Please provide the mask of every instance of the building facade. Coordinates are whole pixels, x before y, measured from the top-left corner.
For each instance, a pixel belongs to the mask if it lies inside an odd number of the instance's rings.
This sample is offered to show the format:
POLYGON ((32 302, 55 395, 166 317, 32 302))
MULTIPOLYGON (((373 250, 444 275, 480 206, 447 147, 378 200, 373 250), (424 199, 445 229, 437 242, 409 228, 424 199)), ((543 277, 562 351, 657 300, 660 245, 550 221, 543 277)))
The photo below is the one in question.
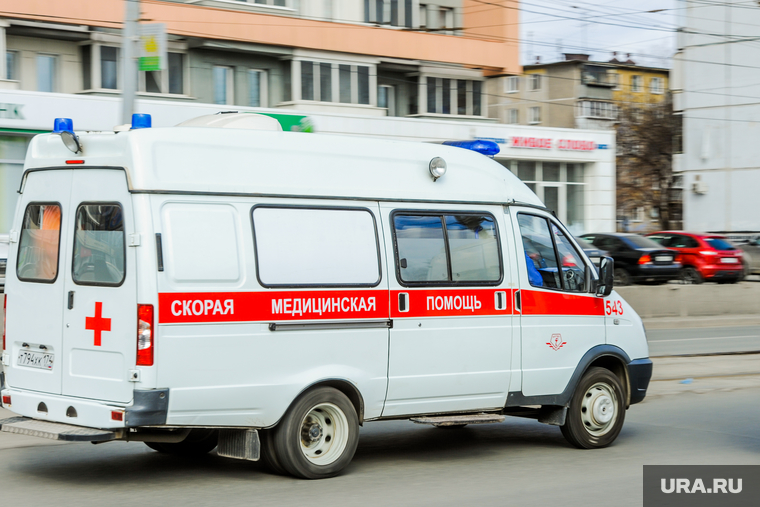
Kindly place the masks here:
MULTIPOLYGON (((563 131, 499 125, 497 119, 489 117, 487 81, 491 76, 519 73, 517 39, 517 12, 504 1, 485 4, 470 0, 435 0, 435 4, 411 0, 249 0, 202 0, 198 2, 142 0, 140 21, 166 24, 168 67, 163 71, 139 72, 136 110, 154 115, 154 126, 171 126, 198 115, 227 110, 261 112, 278 117, 286 128, 306 129, 318 132, 376 136, 426 142, 483 137, 496 139, 503 148, 497 160, 524 177, 578 232, 610 229, 614 221, 614 141, 609 133, 563 131), (542 139, 543 148, 523 139, 542 139)), ((0 144, 0 233, 9 229, 26 146, 33 134, 50 131, 53 117, 73 117, 77 129, 109 130, 121 122, 120 106, 123 77, 121 29, 125 3, 121 0, 73 0, 65 5, 55 1, 15 2, 0 0, 4 17, 0 22, 0 52, 7 54, 0 67, 0 144)))
POLYGON ((673 94, 675 110, 683 112, 683 153, 675 157, 675 169, 683 175, 683 216, 685 230, 756 234, 760 233, 760 213, 757 209, 756 201, 760 186, 760 146, 757 133, 760 116, 760 67, 756 66, 757 49, 752 28, 760 24, 760 6, 732 0, 713 5, 687 0, 680 0, 678 8, 681 13, 677 55, 674 60, 673 94))
POLYGON ((623 61, 615 53, 609 62, 591 62, 586 54, 565 54, 565 60, 543 64, 539 63, 523 66, 523 75, 507 75, 491 78, 488 83, 489 103, 489 114, 507 124, 537 125, 562 128, 605 129, 614 128, 618 110, 629 104, 657 103, 663 101, 668 88, 669 70, 637 65, 628 56, 623 61))

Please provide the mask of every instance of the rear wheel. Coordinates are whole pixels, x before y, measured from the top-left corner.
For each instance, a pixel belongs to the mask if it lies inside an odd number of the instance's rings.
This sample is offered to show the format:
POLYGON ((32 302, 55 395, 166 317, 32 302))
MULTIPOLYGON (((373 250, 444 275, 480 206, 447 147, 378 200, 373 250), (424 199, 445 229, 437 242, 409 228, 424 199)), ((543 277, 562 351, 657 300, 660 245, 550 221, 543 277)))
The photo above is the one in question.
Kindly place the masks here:
POLYGON ((297 477, 309 479, 317 479, 335 476, 350 463, 358 444, 359 424, 357 415, 353 405, 345 395, 336 389, 327 387, 319 387, 305 393, 295 401, 273 432, 270 457, 286 471, 297 477))
POLYGON ((704 282, 703 278, 697 269, 691 266, 687 266, 682 268, 679 274, 679 278, 682 283, 687 284, 700 284, 704 282))
POLYGON ((563 436, 574 446, 583 449, 601 448, 610 445, 618 436, 623 426, 625 415, 625 400, 624 391, 618 377, 609 370, 598 367, 592 367, 585 373, 572 396, 568 410, 565 424, 561 428, 563 436))
POLYGON ((631 282, 631 277, 627 270, 623 268, 616 268, 614 271, 614 276, 613 285, 618 286, 628 286, 631 282))
POLYGON ((218 431, 205 429, 193 429, 184 441, 176 443, 168 443, 144 442, 148 447, 158 452, 182 456, 199 456, 204 455, 212 451, 217 446, 218 440, 218 431))
POLYGON ((259 430, 261 456, 261 460, 269 471, 278 475, 286 475, 287 471, 283 467, 277 458, 277 457, 274 447, 274 429, 270 429, 268 430, 259 430))

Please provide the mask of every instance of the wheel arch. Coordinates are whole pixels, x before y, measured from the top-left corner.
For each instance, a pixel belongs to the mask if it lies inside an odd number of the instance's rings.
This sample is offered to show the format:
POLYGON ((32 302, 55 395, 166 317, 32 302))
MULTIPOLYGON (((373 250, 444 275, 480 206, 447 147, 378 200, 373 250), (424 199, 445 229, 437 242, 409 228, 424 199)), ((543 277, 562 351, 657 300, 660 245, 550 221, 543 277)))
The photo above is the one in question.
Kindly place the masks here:
POLYGON ((608 369, 620 379, 625 390, 626 408, 630 403, 630 389, 627 367, 631 360, 625 351, 615 345, 596 345, 588 350, 581 359, 562 393, 554 395, 525 396, 520 392, 509 392, 507 399, 506 407, 514 406, 539 405, 568 406, 574 392, 580 380, 589 368, 596 366, 608 369))
POLYGON ((288 409, 302 396, 307 392, 316 388, 323 387, 331 387, 343 393, 349 400, 355 408, 360 425, 363 425, 364 419, 364 400, 358 388, 351 382, 345 379, 339 378, 332 378, 330 379, 323 379, 315 382, 309 385, 299 392, 289 404, 288 409))

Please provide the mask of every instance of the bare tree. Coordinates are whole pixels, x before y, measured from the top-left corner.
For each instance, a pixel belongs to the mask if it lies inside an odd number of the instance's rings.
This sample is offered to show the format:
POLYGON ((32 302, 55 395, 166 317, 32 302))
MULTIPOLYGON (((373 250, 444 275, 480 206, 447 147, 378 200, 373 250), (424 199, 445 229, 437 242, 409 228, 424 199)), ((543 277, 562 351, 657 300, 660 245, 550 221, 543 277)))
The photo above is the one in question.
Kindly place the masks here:
POLYGON ((617 128, 617 200, 618 214, 629 217, 635 214, 637 209, 656 210, 660 229, 669 229, 673 227, 674 215, 680 215, 680 189, 675 185, 678 180, 673 173, 673 152, 678 149, 681 117, 673 114, 672 99, 669 94, 664 100, 658 103, 646 103, 626 102, 619 110, 617 128))

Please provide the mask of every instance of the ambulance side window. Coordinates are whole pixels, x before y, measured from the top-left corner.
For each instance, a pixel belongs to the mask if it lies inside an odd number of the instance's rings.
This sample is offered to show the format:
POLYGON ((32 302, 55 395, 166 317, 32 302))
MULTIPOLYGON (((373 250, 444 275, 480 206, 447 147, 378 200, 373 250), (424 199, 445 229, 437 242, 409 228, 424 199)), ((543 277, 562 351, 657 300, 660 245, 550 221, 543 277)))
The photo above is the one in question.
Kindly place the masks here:
POLYGON ((26 209, 21 230, 17 267, 17 275, 20 280, 28 282, 53 283, 56 279, 58 271, 61 217, 61 206, 53 203, 34 203, 28 205, 26 209))
POLYGON ((252 212, 258 278, 263 287, 377 286, 381 279, 381 268, 379 243, 374 216, 369 210, 356 208, 315 208, 258 206, 252 212))
POLYGON ((497 228, 493 217, 480 213, 427 213, 394 212, 392 216, 398 278, 401 283, 415 285, 497 285, 502 280, 502 267, 497 228))
POLYGON ((81 285, 119 286, 123 283, 125 275, 125 237, 123 213, 121 206, 115 203, 89 203, 78 206, 75 220, 74 251, 72 270, 72 276, 75 283, 81 285))
POLYGON ((523 244, 527 268, 528 281, 532 286, 563 290, 573 292, 585 292, 585 263, 583 259, 562 230, 555 224, 543 217, 523 213, 519 213, 518 218, 523 244))

